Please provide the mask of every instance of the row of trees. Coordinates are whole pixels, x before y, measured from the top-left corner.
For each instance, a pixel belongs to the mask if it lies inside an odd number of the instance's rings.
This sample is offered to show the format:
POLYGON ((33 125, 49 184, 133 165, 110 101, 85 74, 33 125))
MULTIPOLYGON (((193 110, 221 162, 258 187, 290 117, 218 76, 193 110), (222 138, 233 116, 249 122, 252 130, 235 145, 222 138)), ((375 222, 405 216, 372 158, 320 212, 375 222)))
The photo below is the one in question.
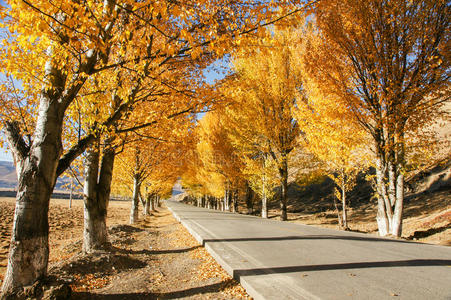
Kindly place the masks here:
MULTIPOLYGON (((116 161, 133 168, 135 203, 140 194, 140 186, 144 185, 150 196, 167 194, 167 186, 173 182, 174 174, 161 170, 160 159, 167 162, 164 142, 177 136, 193 123, 193 114, 211 106, 208 88, 204 87, 202 69, 221 56, 243 36, 260 31, 262 27, 301 10, 301 5, 287 0, 276 3, 237 1, 136 1, 132 0, 76 1, 28 1, 11 0, 1 3, 0 12, 3 38, 0 59, 0 71, 8 80, 2 80, 0 104, 1 127, 14 158, 19 183, 8 265, 2 288, 3 293, 14 293, 46 276, 48 260, 48 217, 49 201, 57 178, 66 172, 75 173, 78 165, 84 168, 85 233, 84 248, 88 252, 102 246, 107 241, 105 221, 112 182, 115 178, 114 166, 116 161)), ((176 153, 174 145, 170 153, 176 153)))
POLYGON ((160 1, 107 0, 101 1, 9 1, 0 7, 3 41, 0 58, 0 70, 6 77, 1 86, 0 125, 14 158, 19 182, 8 266, 2 289, 6 293, 13 293, 46 276, 48 260, 48 218, 49 200, 58 176, 84 169, 85 230, 84 249, 89 252, 101 247, 107 242, 106 227, 107 206, 114 180, 117 191, 132 190, 131 221, 136 221, 138 201, 166 195, 179 174, 195 196, 225 197, 227 209, 243 193, 249 203, 256 193, 264 202, 273 196, 275 186, 281 186, 282 219, 286 219, 287 190, 291 164, 315 170, 319 161, 324 161, 344 192, 348 187, 348 178, 363 156, 360 145, 367 140, 372 142, 371 157, 377 170, 380 233, 399 235, 401 231, 404 175, 408 170, 410 143, 420 143, 428 139, 411 139, 441 114, 440 105, 449 99, 449 5, 444 1, 303 1, 160 1), (203 69, 226 53, 231 53, 235 72, 212 88, 203 82, 203 69), (194 130, 196 112, 215 109, 200 121, 200 126, 194 130), (306 18, 301 18, 303 12, 311 14, 306 18))
POLYGON ((347 228, 346 193, 353 188, 357 174, 371 167, 375 169, 374 187, 378 201, 377 220, 380 235, 400 236, 402 232, 402 215, 404 203, 404 181, 407 174, 427 161, 433 148, 450 146, 438 140, 430 130, 431 125, 449 119, 449 113, 444 108, 444 104, 450 101, 449 85, 450 77, 449 43, 450 39, 449 4, 444 1, 320 1, 314 5, 313 13, 302 21, 279 23, 231 54, 232 73, 216 85, 217 97, 227 100, 225 106, 203 117, 196 132, 197 142, 183 179, 184 185, 193 196, 228 200, 227 193, 239 191, 249 204, 249 187, 262 201, 262 217, 267 217, 267 199, 273 197, 276 187, 280 187, 281 220, 287 220, 287 184, 290 176, 304 180, 326 173, 336 184, 336 196, 341 202, 342 211, 338 216, 340 224, 347 228))

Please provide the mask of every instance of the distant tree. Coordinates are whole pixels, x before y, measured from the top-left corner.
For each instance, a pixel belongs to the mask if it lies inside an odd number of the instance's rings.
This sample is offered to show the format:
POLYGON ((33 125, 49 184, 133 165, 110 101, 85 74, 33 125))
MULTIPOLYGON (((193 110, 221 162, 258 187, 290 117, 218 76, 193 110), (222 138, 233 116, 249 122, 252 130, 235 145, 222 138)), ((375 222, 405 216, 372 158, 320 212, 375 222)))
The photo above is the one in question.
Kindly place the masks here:
POLYGON ((297 102, 296 117, 303 134, 303 144, 305 149, 315 155, 322 163, 321 167, 330 178, 334 181, 335 185, 334 200, 338 215, 338 220, 341 227, 347 230, 347 192, 351 191, 355 185, 356 178, 358 173, 366 168, 368 164, 366 162, 371 156, 371 151, 366 147, 369 141, 365 131, 358 124, 353 114, 349 112, 345 106, 338 105, 333 96, 323 94, 314 86, 310 86, 308 81, 304 81, 304 85, 309 94, 308 99, 302 98, 297 102), (339 214, 339 208, 335 201, 335 198, 341 202, 342 211, 339 214))
MULTIPOLYGON (((234 104, 230 109, 230 114, 236 114, 235 119, 240 119, 241 124, 235 123, 244 128, 252 127, 248 141, 241 141, 247 145, 251 144, 259 150, 254 154, 259 156, 263 166, 269 166, 265 161, 268 157, 274 161, 280 176, 281 193, 280 204, 282 220, 287 220, 288 156, 296 145, 299 132, 299 127, 293 115, 297 95, 302 87, 300 79, 300 71, 296 46, 299 41, 299 31, 286 29, 282 27, 275 27, 273 31, 269 32, 251 47, 244 47, 234 54, 232 62, 235 73, 233 86, 224 88, 225 97, 230 99, 234 104)), ((246 133, 242 128, 241 132, 246 133)))

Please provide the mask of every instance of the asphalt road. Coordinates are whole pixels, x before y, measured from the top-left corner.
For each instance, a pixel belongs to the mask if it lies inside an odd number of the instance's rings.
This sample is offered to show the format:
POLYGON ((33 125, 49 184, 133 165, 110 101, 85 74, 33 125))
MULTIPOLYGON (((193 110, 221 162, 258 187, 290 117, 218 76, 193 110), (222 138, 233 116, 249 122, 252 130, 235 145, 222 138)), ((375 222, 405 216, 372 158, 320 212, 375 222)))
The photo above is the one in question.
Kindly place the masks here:
POLYGON ((199 208, 172 201, 166 201, 166 205, 198 241, 203 244, 228 273, 238 280, 254 299, 451 299, 451 247, 424 244, 391 239, 384 239, 369 235, 334 230, 270 220, 264 220, 260 218, 199 208))

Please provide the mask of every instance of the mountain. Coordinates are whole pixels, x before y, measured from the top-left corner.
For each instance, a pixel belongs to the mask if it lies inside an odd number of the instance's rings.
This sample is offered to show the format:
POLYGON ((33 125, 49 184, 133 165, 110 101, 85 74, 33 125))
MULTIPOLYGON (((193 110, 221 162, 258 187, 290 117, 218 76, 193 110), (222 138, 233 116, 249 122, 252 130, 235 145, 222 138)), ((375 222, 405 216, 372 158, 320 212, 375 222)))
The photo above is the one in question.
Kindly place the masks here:
POLYGON ((4 188, 13 189, 16 187, 17 183, 17 178, 14 164, 10 161, 0 161, 0 188, 4 188))
MULTIPOLYGON (((11 161, 0 161, 0 188, 3 189, 15 189, 17 186, 17 178, 14 163, 11 161)), ((55 190, 64 190, 62 191, 68 190, 62 186, 66 185, 69 181, 70 180, 66 177, 61 177, 63 178, 58 178, 55 188, 55 190)))

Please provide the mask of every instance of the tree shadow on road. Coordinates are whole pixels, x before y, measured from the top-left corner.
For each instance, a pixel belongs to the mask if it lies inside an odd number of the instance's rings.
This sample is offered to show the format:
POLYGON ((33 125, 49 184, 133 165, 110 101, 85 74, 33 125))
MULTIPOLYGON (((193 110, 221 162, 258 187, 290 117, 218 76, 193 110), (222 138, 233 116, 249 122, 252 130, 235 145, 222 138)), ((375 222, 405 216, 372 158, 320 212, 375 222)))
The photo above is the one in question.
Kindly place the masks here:
POLYGON ((451 260, 431 259, 414 259, 412 260, 389 261, 371 262, 343 263, 335 264, 310 265, 298 266, 274 267, 234 270, 233 277, 238 280, 242 276, 262 275, 271 274, 276 274, 300 272, 323 271, 353 269, 379 268, 396 267, 407 267, 430 266, 451 266, 451 260))
POLYGON ((298 236, 290 236, 268 237, 240 238, 211 239, 203 239, 203 247, 206 243, 225 242, 244 242, 273 241, 296 240, 348 240, 357 241, 380 242, 407 243, 411 244, 414 242, 397 239, 393 239, 376 237, 356 236, 336 235, 302 235, 298 236))

